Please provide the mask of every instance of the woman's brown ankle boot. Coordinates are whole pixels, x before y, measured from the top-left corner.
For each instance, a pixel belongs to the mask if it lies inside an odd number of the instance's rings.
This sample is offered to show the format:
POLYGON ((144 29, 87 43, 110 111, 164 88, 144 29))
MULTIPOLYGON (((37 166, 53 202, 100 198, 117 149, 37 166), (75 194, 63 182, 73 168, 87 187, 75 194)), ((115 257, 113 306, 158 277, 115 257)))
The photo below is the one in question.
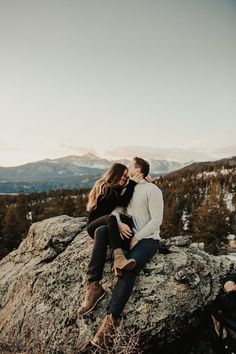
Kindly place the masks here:
POLYGON ((114 258, 114 262, 112 270, 114 270, 116 276, 120 276, 122 275, 121 271, 124 270, 129 270, 134 268, 136 264, 136 263, 135 259, 127 259, 124 254, 123 250, 120 248, 116 248, 118 249, 114 249, 113 254, 114 258))

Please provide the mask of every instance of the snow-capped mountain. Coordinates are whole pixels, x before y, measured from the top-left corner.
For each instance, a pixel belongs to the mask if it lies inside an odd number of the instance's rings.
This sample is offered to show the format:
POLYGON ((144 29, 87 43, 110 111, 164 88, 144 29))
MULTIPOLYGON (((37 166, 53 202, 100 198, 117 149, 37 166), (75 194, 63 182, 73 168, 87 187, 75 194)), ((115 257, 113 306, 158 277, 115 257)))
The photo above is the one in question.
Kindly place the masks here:
POLYGON ((109 167, 111 163, 109 160, 101 158, 92 153, 87 153, 87 154, 80 156, 76 155, 72 155, 52 160, 58 163, 71 163, 72 165, 86 167, 94 168, 105 169, 109 167))
MULTIPOLYGON (((113 162, 119 162, 127 165, 131 162, 127 159, 121 160, 116 160, 112 161, 101 158, 91 153, 89 153, 81 156, 73 155, 55 159, 47 159, 14 167, 0 167, 0 181, 27 181, 31 182, 51 179, 65 177, 88 175, 101 172, 110 167, 113 162)), ((156 160, 150 160, 151 168, 151 173, 158 174, 164 173, 164 174, 182 167, 186 164, 174 161, 156 160)))
MULTIPOLYGON (((92 153, 90 153, 80 156, 74 155, 53 159, 45 159, 40 161, 28 163, 23 165, 12 167, 0 167, 0 193, 16 192, 23 191, 41 191, 45 189, 37 187, 35 190, 35 184, 40 185, 48 185, 47 189, 91 187, 96 179, 97 179, 103 174, 105 170, 109 168, 113 162, 117 162, 125 164, 127 166, 131 161, 127 159, 110 160, 99 157, 92 153)), ((182 167, 187 164, 175 161, 171 161, 150 159, 149 161, 151 166, 151 174, 154 178, 160 175, 166 174, 182 167)))

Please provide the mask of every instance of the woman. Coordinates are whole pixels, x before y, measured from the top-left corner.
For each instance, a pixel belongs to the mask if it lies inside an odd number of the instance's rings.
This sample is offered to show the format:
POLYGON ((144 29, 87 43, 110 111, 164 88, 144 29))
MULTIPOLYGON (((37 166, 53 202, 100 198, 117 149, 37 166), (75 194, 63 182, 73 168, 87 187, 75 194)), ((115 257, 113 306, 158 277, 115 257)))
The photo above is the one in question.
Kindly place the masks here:
MULTIPOLYGON (((125 240, 122 239, 120 234, 117 222, 116 217, 110 214, 117 206, 126 207, 131 199, 134 191, 135 186, 143 176, 139 171, 134 177, 130 178, 125 190, 122 190, 128 179, 128 170, 125 165, 118 163, 114 163, 103 176, 95 184, 89 195, 88 203, 87 205, 88 217, 87 230, 89 235, 94 239, 95 231, 99 226, 108 225, 108 234, 111 247, 113 252, 114 260, 113 270, 115 271, 115 276, 121 276, 121 270, 134 268, 136 263, 134 259, 127 260, 122 249, 125 245, 125 240)), ((123 215, 123 222, 127 223, 132 229, 132 220, 127 216, 123 215)), ((130 238, 128 238, 127 242, 130 242, 130 238)))

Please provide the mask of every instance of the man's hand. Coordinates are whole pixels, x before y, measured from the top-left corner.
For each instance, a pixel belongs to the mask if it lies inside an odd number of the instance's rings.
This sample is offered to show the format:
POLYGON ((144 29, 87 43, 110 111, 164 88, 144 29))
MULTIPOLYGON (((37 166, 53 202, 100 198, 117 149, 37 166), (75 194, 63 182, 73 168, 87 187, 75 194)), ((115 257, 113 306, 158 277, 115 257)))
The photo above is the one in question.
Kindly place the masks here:
POLYGON ((130 249, 132 249, 138 242, 138 241, 134 236, 131 240, 130 245, 130 249))
POLYGON ((232 281, 227 281, 224 285, 224 289, 226 292, 235 291, 236 291, 236 284, 232 281))
POLYGON ((118 221, 118 225, 120 233, 122 239, 126 238, 130 239, 128 238, 132 237, 132 232, 129 226, 126 224, 120 221, 118 221))

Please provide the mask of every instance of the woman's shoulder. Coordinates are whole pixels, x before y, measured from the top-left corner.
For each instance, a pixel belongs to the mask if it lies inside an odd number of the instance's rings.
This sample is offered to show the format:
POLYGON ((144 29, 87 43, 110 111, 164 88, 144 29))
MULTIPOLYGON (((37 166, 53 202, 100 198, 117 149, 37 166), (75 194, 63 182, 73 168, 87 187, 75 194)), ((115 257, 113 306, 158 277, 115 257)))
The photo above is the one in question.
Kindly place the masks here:
POLYGON ((108 187, 109 192, 117 191, 121 191, 122 190, 122 186, 121 186, 117 184, 113 185, 108 187))
POLYGON ((98 197, 97 202, 98 204, 104 200, 111 199, 112 197, 112 199, 120 195, 122 190, 122 187, 120 186, 114 185, 116 186, 109 186, 106 192, 107 193, 101 193, 98 197))
POLYGON ((120 196, 120 195, 122 191, 122 187, 120 186, 115 185, 115 186, 110 187, 110 190, 108 192, 108 196, 113 197, 113 198, 116 197, 120 196))

